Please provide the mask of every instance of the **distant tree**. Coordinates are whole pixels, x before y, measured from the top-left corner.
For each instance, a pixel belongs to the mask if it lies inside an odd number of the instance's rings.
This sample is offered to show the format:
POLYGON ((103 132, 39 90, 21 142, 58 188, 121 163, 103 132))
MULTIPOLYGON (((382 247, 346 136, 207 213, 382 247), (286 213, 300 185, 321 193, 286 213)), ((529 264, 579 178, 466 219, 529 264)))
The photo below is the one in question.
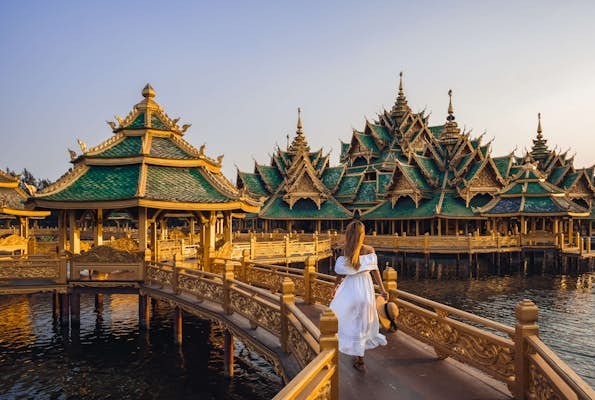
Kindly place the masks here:
POLYGON ((50 180, 45 178, 41 179, 36 178, 31 171, 26 168, 23 169, 20 174, 15 171, 10 169, 11 168, 6 167, 6 172, 11 175, 16 177, 20 175, 20 179, 21 187, 25 190, 25 184, 33 186, 38 190, 44 189, 52 183, 50 180))

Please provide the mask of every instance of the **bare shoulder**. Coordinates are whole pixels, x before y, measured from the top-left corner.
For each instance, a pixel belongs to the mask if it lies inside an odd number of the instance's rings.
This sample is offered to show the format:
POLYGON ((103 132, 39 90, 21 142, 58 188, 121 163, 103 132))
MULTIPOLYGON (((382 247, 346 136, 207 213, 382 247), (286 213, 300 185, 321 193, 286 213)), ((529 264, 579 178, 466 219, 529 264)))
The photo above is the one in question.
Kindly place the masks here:
POLYGON ((363 244, 365 245, 362 245, 361 254, 363 255, 367 254, 371 254, 375 253, 375 249, 371 246, 367 245, 363 244))

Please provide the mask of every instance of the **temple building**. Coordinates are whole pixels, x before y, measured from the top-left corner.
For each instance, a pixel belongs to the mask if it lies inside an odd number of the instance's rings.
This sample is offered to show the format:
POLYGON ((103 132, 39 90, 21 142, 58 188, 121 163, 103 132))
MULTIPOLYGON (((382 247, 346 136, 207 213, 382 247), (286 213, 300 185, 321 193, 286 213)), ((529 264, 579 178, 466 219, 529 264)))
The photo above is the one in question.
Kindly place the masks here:
POLYGON ((208 260, 215 249, 216 241, 231 242, 232 217, 237 213, 255 212, 259 210, 260 203, 241 192, 221 174, 222 155, 213 160, 205 155, 204 146, 197 150, 182 138, 190 124, 178 125, 179 118, 171 119, 154 99, 156 91, 148 84, 142 91, 143 98, 125 118, 116 117, 117 122, 108 122, 114 134, 102 143, 90 149, 79 140, 82 153, 78 155, 71 151, 73 167, 56 182, 33 197, 30 202, 36 209, 59 210, 59 248, 65 250, 68 241, 70 251, 75 254, 80 253, 80 228, 83 221, 94 220, 94 245, 104 245, 103 223, 112 214, 130 216, 138 229, 138 251, 144 251, 149 247, 152 259, 158 259, 158 242, 160 235, 166 228, 168 218, 183 218, 190 222, 190 235, 195 234, 195 223, 200 224, 199 241, 204 259, 208 260))
MULTIPOLYGON (((473 232, 482 234, 533 231, 544 229, 564 231, 569 235, 579 228, 584 234, 591 231, 591 207, 595 191, 592 168, 575 169, 572 158, 548 148, 547 140, 543 137, 540 118, 532 149, 524 157, 518 157, 512 152, 503 156, 492 156, 492 144, 461 130, 456 121, 451 90, 446 119, 442 125, 430 126, 426 112, 413 113, 406 98, 401 73, 397 96, 393 107, 380 113, 374 121, 367 120, 362 130, 353 130, 351 140, 341 144, 340 166, 328 167, 328 157, 324 158, 321 152, 309 153, 299 120, 297 137, 287 151, 277 150, 268 167, 256 163, 254 173, 238 172, 237 185, 262 198, 266 203, 257 218, 268 222, 253 228, 266 230, 291 228, 291 220, 299 220, 304 213, 302 204, 309 204, 307 220, 338 221, 354 216, 364 221, 368 231, 379 234, 434 235, 466 235, 473 232), (520 201, 518 209, 500 213, 515 201, 520 201), (320 205, 332 200, 332 210, 320 205), (572 219, 579 220, 579 227, 572 223, 572 219), (300 204, 295 199, 308 200, 300 204), (301 182, 306 175, 309 182, 301 182), (504 216, 510 220, 503 224, 504 216)), ((303 229, 320 230, 320 224, 300 225, 303 229)), ((335 223, 324 226, 340 230, 343 225, 335 223)))
POLYGON ((263 165, 256 162, 252 173, 238 171, 237 184, 240 189, 245 189, 253 196, 261 196, 265 202, 259 213, 250 215, 247 219, 252 224, 246 227, 270 230, 281 229, 285 231, 302 230, 313 232, 331 229, 341 229, 343 221, 351 219, 352 213, 339 203, 335 196, 340 181, 345 171, 345 166, 329 167, 329 154, 323 154, 322 148, 312 153, 303 131, 301 111, 298 107, 298 118, 296 135, 285 151, 277 147, 269 165, 263 165))
POLYGON ((29 196, 35 192, 35 188, 26 186, 28 193, 20 187, 20 177, 11 175, 0 170, 0 219, 2 222, 0 238, 0 252, 8 252, 13 253, 16 251, 26 254, 29 235, 30 218, 44 218, 51 213, 47 211, 29 210, 25 208, 25 203, 29 196))

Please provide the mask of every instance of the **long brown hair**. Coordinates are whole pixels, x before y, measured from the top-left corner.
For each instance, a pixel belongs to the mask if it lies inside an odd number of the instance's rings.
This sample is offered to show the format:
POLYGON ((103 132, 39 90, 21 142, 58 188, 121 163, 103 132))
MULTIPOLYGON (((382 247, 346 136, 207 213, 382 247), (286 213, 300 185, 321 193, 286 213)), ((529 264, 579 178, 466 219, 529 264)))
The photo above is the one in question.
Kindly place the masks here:
POLYGON ((354 269, 358 270, 360 266, 359 258, 363 243, 365 233, 364 224, 360 221, 355 220, 348 224, 345 235, 345 243, 343 251, 344 256, 347 258, 354 269))

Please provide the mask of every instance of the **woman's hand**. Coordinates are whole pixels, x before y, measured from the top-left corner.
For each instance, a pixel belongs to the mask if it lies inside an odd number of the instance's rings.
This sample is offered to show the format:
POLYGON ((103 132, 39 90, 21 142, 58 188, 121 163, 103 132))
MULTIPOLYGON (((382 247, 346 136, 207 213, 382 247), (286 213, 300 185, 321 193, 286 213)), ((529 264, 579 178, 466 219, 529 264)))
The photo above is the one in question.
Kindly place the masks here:
POLYGON ((381 292, 380 295, 387 301, 388 301, 389 295, 389 293, 383 288, 381 288, 381 292))

